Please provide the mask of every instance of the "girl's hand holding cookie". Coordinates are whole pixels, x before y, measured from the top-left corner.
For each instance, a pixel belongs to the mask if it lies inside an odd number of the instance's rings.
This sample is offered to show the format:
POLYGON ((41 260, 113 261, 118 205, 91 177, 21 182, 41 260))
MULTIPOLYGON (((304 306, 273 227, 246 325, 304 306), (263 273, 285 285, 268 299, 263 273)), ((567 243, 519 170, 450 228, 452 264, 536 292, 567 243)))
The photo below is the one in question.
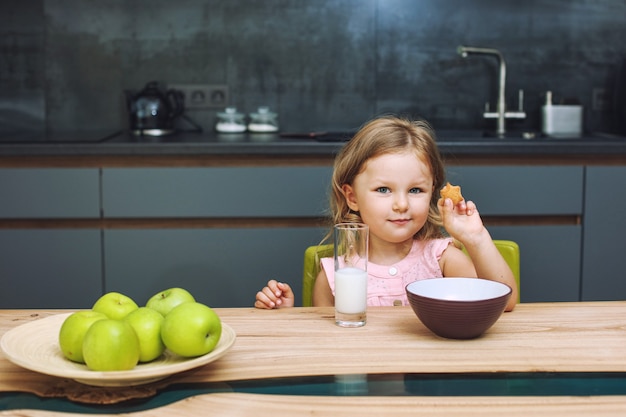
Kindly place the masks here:
POLYGON ((441 191, 442 197, 438 203, 439 208, 442 218, 443 226, 450 235, 461 242, 467 242, 478 235, 484 230, 484 226, 478 212, 475 204, 471 201, 465 201, 463 197, 459 186, 453 186, 448 183, 446 187, 450 186, 452 190, 453 195, 449 197, 445 188, 441 191))

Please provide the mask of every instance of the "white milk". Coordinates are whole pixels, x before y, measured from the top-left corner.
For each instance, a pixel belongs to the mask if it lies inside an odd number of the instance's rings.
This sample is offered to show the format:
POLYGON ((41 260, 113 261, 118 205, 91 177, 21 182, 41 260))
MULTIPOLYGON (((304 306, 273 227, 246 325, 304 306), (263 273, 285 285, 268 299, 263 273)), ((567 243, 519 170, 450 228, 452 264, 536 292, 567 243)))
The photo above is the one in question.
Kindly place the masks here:
POLYGON ((356 268, 348 267, 335 271, 335 307, 338 312, 349 314, 361 313, 366 311, 367 307, 367 272, 356 268))

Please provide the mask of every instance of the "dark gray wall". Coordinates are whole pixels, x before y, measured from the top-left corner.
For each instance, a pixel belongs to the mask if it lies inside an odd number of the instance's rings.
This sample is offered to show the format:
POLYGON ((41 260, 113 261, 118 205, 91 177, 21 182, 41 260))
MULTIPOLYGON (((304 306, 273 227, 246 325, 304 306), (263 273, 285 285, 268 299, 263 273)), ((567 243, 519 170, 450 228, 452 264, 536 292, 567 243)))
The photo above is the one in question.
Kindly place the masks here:
MULTIPOLYGON (((525 89, 528 117, 520 127, 538 128, 543 92, 553 90, 556 99, 573 97, 584 103, 587 130, 610 130, 610 105, 592 108, 592 91, 600 87, 610 95, 620 62, 626 57, 626 0, 347 0, 114 0, 91 2, 80 0, 1 0, 0 5, 0 131, 35 130, 56 132, 79 129, 118 129, 127 127, 123 89, 139 89, 153 78, 166 83, 228 84, 232 103, 246 114, 265 104, 279 113, 282 130, 355 128, 372 115, 390 112, 429 119, 437 129, 484 127, 481 113, 486 100, 495 105, 496 60, 477 56, 464 59, 456 54, 458 44, 499 48, 508 65, 507 97, 513 107, 517 89, 525 89)), ((206 128, 213 126, 216 110, 194 110, 188 116, 206 128)))

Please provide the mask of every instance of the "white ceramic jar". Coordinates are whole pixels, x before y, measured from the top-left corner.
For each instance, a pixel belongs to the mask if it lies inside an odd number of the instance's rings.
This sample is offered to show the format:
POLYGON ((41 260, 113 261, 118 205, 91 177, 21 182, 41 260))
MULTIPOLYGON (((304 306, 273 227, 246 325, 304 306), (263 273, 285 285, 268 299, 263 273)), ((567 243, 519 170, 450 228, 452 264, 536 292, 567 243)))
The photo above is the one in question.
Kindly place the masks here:
POLYGON ((268 107, 264 106, 258 108, 257 113, 250 113, 250 120, 248 124, 248 131, 253 132, 260 133, 277 132, 279 128, 278 127, 277 114, 270 111, 268 107))
POLYGON ((218 119, 215 128, 217 132, 224 133, 240 133, 246 131, 245 115, 241 113, 238 113, 236 107, 227 107, 224 112, 217 113, 217 117, 218 119))

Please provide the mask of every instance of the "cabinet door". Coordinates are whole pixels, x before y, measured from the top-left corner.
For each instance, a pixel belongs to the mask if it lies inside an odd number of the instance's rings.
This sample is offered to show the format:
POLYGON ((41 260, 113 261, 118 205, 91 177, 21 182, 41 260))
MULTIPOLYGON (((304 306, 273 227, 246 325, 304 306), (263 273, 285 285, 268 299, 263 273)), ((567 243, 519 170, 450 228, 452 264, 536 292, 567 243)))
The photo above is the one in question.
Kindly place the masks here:
POLYGON ((105 250, 106 291, 119 291, 131 296, 140 304, 145 303, 150 296, 164 289, 172 287, 182 287, 191 291, 199 301, 214 307, 253 307, 256 292, 270 279, 283 280, 291 285, 296 295, 300 300, 304 250, 310 245, 318 245, 324 232, 316 228, 255 228, 249 229, 157 229, 105 230, 104 244, 105 250))
POLYGON ((90 308, 94 302, 102 293, 102 268, 100 242, 101 234, 100 230, 74 230, 58 229, 44 230, 2 229, 0 233, 0 279, 2 283, 0 294, 0 309, 15 308, 90 308))
POLYGON ((580 301, 580 266, 581 226, 565 226, 500 226, 488 228, 494 239, 506 239, 516 241, 520 248, 520 302, 541 302, 580 301))
POLYGON ((626 252, 624 248, 624 243, 626 235, 626 198, 624 192, 626 188, 626 167, 619 167, 587 167, 586 181, 584 227, 582 300, 586 301, 603 300, 626 300, 626 252))
POLYGON ((447 169, 448 180, 454 184, 461 185, 463 194, 466 199, 474 201, 482 215, 578 215, 582 213, 583 195, 583 176, 584 168, 579 166, 479 166, 475 167, 459 166, 452 166, 447 169))
POLYGON ((328 187, 330 183, 331 167, 236 167, 232 168, 112 168, 103 170, 103 211, 105 217, 277 217, 320 216, 328 206, 328 187))
POLYGON ((0 218, 98 218, 100 214, 99 170, 95 168, 85 169, 71 168, 0 168, 0 218))

